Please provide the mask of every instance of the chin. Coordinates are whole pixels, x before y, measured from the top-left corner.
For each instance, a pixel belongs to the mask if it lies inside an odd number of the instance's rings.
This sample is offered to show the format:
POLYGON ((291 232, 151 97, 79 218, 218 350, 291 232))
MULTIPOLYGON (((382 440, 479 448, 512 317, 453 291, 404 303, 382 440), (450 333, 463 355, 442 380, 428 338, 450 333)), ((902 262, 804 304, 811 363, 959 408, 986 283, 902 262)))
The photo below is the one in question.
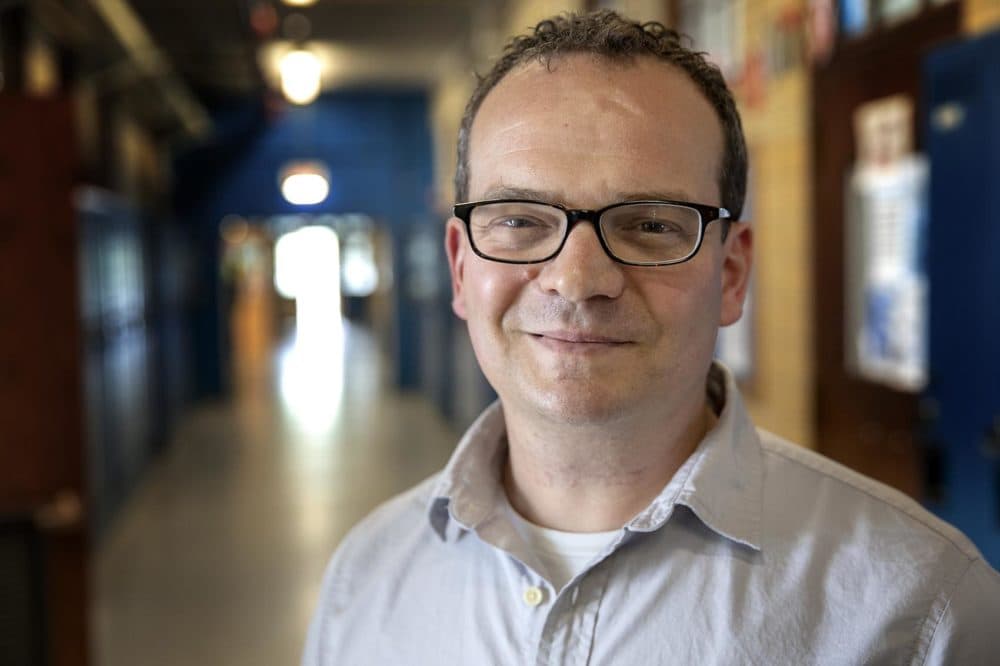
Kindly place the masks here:
POLYGON ((633 402, 620 395, 612 395, 608 391, 592 390, 579 386, 570 386, 565 390, 554 390, 540 391, 534 396, 522 396, 532 402, 534 407, 543 418, 555 423, 576 426, 601 425, 618 420, 625 414, 625 405, 633 402))

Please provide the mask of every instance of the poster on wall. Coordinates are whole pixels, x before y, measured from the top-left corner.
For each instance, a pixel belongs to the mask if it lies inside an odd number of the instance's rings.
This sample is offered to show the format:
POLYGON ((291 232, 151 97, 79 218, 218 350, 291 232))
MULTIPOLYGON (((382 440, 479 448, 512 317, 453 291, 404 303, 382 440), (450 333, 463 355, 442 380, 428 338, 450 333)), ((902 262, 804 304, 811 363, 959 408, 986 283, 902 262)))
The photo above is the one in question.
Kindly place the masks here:
POLYGON ((861 105, 854 115, 857 160, 848 179, 847 197, 845 289, 846 297, 846 360, 849 371, 856 376, 900 390, 914 392, 921 390, 927 382, 927 279, 923 259, 923 251, 927 214, 928 161, 912 151, 913 101, 904 96, 894 96, 861 105))
POLYGON ((840 29, 845 35, 853 37, 861 35, 869 30, 871 23, 871 9, 869 0, 839 0, 840 29))
POLYGON ((922 9, 924 3, 920 0, 882 0, 879 6, 881 19, 888 23, 892 23, 901 21, 919 14, 922 9))
POLYGON ((807 32, 807 50, 811 63, 824 66, 832 57, 837 37, 837 30, 836 11, 834 5, 834 0, 809 0, 806 28, 807 32))

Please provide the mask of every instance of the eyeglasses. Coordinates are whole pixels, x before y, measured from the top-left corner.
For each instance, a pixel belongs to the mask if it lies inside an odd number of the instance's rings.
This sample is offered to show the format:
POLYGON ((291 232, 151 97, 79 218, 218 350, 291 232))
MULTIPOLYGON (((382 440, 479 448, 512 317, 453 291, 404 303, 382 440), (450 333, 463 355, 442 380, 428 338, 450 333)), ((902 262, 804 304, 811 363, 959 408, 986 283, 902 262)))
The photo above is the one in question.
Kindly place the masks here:
POLYGON ((627 265, 654 266, 676 264, 692 259, 701 246, 707 224, 715 220, 728 220, 732 217, 727 209, 686 202, 661 200, 617 203, 597 210, 580 210, 526 199, 498 199, 455 204, 454 215, 464 222, 473 251, 484 259, 513 264, 539 263, 553 258, 560 252, 573 226, 583 220, 591 221, 595 226, 600 243, 607 254, 616 261, 627 265))

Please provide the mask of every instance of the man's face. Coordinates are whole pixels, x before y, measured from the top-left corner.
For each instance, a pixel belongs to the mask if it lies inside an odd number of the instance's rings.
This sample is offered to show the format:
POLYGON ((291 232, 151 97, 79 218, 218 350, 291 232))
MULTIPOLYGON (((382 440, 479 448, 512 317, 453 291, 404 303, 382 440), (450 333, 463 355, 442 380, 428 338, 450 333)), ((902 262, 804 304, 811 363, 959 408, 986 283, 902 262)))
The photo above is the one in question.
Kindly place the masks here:
MULTIPOLYGON (((452 275, 454 313, 466 320, 478 362, 508 411, 561 423, 594 424, 626 417, 669 418, 677 410, 704 401, 704 385, 718 327, 739 319, 749 269, 750 233, 744 225, 736 224, 723 244, 719 222, 710 223, 699 254, 684 264, 656 267, 619 265, 604 253, 592 224, 583 221, 573 228, 559 256, 542 264, 512 265, 488 261, 473 254, 462 223, 453 217, 447 225, 446 244, 452 275)), ((716 111, 681 70, 646 57, 621 65, 581 54, 554 59, 551 70, 535 62, 513 70, 487 95, 471 128, 469 200, 509 197, 532 198, 576 208, 594 209, 623 200, 663 198, 721 206, 717 181, 724 139, 716 111)))

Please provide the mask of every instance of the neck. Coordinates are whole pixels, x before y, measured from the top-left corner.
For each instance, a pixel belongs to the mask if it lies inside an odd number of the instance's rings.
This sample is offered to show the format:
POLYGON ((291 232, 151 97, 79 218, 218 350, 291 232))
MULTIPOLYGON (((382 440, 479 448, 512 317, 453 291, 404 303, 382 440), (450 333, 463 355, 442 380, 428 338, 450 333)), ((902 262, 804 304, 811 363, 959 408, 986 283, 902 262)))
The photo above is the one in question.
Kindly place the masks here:
POLYGON ((509 449, 504 475, 504 483, 510 503, 526 519, 543 527, 572 532, 596 532, 620 528, 641 511, 658 495, 713 425, 715 417, 703 396, 685 409, 675 411, 665 422, 662 413, 654 422, 627 418, 611 427, 607 425, 528 424, 505 411, 509 449))

